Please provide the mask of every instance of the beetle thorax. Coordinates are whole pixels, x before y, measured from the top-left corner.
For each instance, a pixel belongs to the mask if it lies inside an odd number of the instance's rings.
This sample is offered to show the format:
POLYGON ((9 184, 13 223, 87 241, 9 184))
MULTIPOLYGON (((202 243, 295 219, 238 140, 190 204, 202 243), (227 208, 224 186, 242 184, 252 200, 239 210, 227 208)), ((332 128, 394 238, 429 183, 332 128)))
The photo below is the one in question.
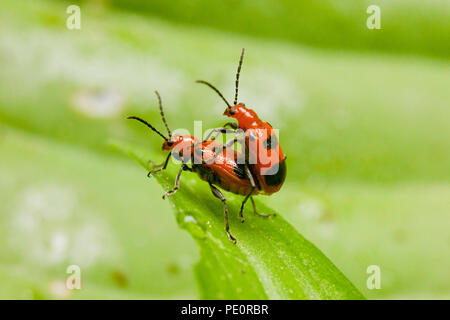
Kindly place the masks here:
POLYGON ((239 128, 245 130, 259 127, 262 123, 262 122, 257 115, 252 109, 249 109, 242 104, 239 104, 231 108, 235 111, 233 115, 232 112, 228 112, 227 116, 234 118, 238 121, 239 128))

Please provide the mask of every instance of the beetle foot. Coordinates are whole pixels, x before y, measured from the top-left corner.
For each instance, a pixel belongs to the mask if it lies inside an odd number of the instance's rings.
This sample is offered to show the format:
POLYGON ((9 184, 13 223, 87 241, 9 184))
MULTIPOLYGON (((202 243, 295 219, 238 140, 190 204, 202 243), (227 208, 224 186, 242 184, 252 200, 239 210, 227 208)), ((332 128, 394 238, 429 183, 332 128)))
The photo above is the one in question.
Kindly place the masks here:
POLYGON ((162 197, 162 199, 164 199, 169 196, 174 195, 172 194, 176 193, 177 189, 172 189, 174 190, 170 190, 164 193, 162 197))
POLYGON ((227 231, 227 233, 229 240, 235 244, 236 244, 237 240, 233 237, 229 231, 227 231))
POLYGON ((277 215, 274 213, 265 214, 257 212, 256 210, 255 213, 255 214, 262 217, 267 218, 269 218, 275 216, 277 215))

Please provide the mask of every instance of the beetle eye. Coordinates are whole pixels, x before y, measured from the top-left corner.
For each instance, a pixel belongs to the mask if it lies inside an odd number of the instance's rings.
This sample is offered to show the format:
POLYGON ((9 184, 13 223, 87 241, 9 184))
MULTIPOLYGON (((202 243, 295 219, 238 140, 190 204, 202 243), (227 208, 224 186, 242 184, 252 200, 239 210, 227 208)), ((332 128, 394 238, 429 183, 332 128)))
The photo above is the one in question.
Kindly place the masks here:
POLYGON ((236 113, 236 109, 235 108, 231 108, 229 113, 231 114, 229 115, 234 115, 236 113))
POLYGON ((167 141, 167 144, 170 148, 173 144, 173 141, 167 141))

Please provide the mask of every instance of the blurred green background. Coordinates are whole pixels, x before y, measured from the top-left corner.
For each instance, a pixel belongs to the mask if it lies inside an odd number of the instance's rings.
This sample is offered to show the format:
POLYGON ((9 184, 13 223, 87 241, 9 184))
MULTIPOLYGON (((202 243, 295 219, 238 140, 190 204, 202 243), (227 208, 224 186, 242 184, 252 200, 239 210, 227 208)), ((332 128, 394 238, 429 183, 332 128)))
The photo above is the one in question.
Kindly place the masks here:
POLYGON ((276 209, 305 236, 319 247, 369 299, 421 298, 450 299, 450 63, 450 3, 445 0, 315 1, 272 0, 262 1, 138 1, 2 1, 0 7, 0 225, 0 298, 143 298, 170 299, 199 297, 191 268, 199 258, 196 246, 187 233, 177 228, 169 203, 161 199, 162 190, 138 165, 114 151, 107 142, 116 139, 133 142, 152 151, 154 161, 162 161, 161 138, 123 120, 127 114, 141 115, 162 129, 153 90, 158 89, 163 98, 170 127, 193 129, 193 120, 203 120, 204 129, 224 124, 223 104, 214 93, 193 82, 203 78, 216 84, 231 100, 238 57, 243 46, 247 51, 240 82, 240 99, 280 130, 281 143, 288 158, 288 178, 280 193, 261 199, 276 209), (82 269, 82 290, 65 290, 66 268, 73 263, 82 269), (74 3, 81 6, 81 30, 66 29, 67 6, 74 3), (366 8, 372 3, 381 7, 381 30, 368 30, 366 8), (367 290, 367 266, 378 265, 381 269, 381 290, 367 290))

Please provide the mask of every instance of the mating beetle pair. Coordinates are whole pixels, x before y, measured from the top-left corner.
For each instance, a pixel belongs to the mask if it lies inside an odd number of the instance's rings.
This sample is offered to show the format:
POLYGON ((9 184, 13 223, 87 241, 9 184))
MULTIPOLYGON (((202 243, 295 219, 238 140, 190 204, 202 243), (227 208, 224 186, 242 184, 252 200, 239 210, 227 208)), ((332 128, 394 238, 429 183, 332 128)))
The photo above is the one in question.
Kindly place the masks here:
POLYGON ((164 193, 163 198, 172 195, 178 190, 182 171, 196 172, 200 178, 208 183, 214 196, 223 201, 226 230, 229 239, 236 244, 236 240, 229 231, 228 212, 226 200, 223 194, 217 187, 233 193, 245 196, 240 209, 239 216, 244 223, 243 210, 245 204, 250 197, 255 214, 265 217, 269 217, 273 214, 262 214, 257 212, 253 196, 259 194, 269 195, 278 191, 283 184, 286 176, 286 157, 282 151, 272 127, 266 122, 261 121, 255 112, 247 107, 242 103, 237 103, 239 79, 244 53, 243 49, 240 58, 236 78, 234 104, 230 105, 218 89, 208 82, 200 80, 196 82, 205 84, 214 90, 227 105, 224 115, 236 119, 237 123, 227 123, 222 127, 214 129, 202 142, 191 135, 172 135, 165 118, 160 95, 156 92, 162 119, 168 132, 168 138, 146 121, 138 117, 132 116, 127 118, 137 120, 146 125, 164 139, 163 150, 171 151, 160 168, 148 172, 149 176, 165 169, 171 156, 183 162, 176 177, 174 189, 164 193), (236 133, 235 138, 223 145, 218 144, 211 135, 221 133, 236 133), (227 148, 233 147, 234 143, 239 140, 239 135, 243 135, 242 139, 244 145, 245 161, 239 161, 243 155, 233 149, 231 153, 227 148))

